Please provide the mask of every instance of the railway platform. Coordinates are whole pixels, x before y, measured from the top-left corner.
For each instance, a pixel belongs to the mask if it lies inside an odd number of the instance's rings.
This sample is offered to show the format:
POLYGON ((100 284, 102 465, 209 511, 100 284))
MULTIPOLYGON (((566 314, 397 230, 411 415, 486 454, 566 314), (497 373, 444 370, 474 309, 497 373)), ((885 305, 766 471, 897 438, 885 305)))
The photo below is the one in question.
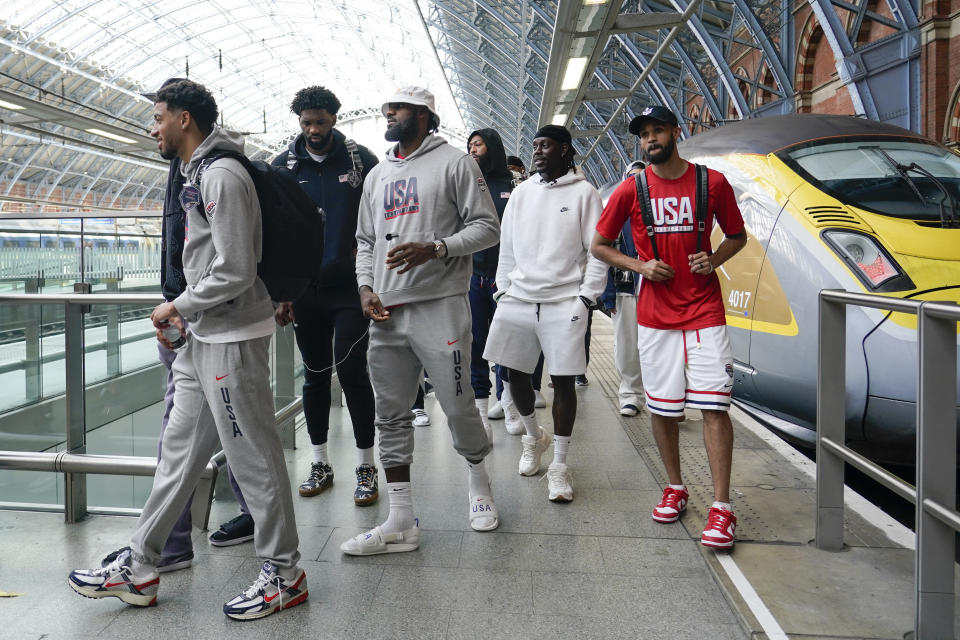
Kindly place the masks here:
MULTIPOLYGON (((488 462, 501 519, 501 528, 489 534, 471 531, 467 519, 465 463, 453 452, 444 418, 431 395, 426 401, 433 425, 416 429, 414 504, 423 532, 419 551, 364 558, 343 557, 338 548, 342 541, 381 522, 387 514, 386 498, 365 509, 352 504, 354 447, 346 409, 333 409, 329 446, 336 477, 333 488, 314 498, 295 497, 298 532, 311 595, 307 603, 261 621, 239 623, 223 617, 221 604, 251 583, 259 568, 250 543, 221 549, 208 545, 205 532, 194 531, 195 559, 192 568, 162 576, 158 607, 139 609, 112 599, 92 601, 71 592, 64 579, 71 568, 93 566, 108 552, 126 544, 134 526, 134 518, 93 516, 78 524, 64 524, 60 514, 0 511, 0 593, 0 637, 12 639, 114 639, 135 637, 258 638, 511 638, 560 640, 566 638, 738 639, 829 638, 900 639, 914 625, 912 533, 847 489, 844 551, 833 553, 814 548, 815 504, 814 465, 736 409, 732 502, 740 524, 733 552, 710 551, 698 544, 712 490, 698 418, 681 425, 681 456, 692 500, 680 522, 661 526, 649 518, 665 479, 646 414, 624 419, 617 411, 611 328, 605 317, 595 313, 588 386, 579 390, 580 408, 569 459, 576 499, 570 504, 548 503, 544 474, 529 478, 517 475, 520 441, 495 421, 495 446, 488 462)), ((308 469, 310 456, 306 430, 297 430, 298 450, 286 452, 293 491, 308 469)), ((235 502, 217 501, 210 522, 219 523, 237 515, 235 502)), ((538 411, 543 425, 551 428, 549 409, 538 411)))

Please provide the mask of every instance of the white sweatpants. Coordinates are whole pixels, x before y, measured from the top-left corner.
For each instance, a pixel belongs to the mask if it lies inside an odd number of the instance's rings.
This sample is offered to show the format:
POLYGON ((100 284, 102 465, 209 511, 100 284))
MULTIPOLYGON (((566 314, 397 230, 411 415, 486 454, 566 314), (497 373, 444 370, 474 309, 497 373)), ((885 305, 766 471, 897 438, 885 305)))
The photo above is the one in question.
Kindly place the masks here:
POLYGON ((641 407, 644 400, 640 361, 637 345, 637 296, 626 293, 616 293, 616 313, 612 315, 614 330, 614 350, 615 364, 621 379, 618 391, 619 407, 629 404, 641 407))

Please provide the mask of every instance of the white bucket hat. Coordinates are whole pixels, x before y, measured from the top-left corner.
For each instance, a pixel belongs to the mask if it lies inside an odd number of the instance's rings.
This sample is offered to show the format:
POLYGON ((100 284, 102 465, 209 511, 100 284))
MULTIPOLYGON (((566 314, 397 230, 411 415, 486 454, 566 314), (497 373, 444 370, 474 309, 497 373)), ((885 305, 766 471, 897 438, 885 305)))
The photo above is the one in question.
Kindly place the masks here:
POLYGON ((432 116, 433 129, 439 128, 440 119, 436 112, 435 101, 434 95, 428 90, 422 87, 414 86, 406 86, 396 90, 394 94, 384 102, 381 108, 383 115, 386 115, 388 105, 392 103, 399 103, 408 104, 426 107, 432 116))

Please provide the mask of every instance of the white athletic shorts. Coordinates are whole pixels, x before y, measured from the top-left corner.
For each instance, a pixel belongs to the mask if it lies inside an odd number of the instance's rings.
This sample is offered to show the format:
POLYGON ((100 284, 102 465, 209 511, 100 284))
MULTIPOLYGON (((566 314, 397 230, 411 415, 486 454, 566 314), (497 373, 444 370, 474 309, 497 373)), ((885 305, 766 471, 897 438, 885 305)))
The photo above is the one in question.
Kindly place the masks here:
POLYGON ((531 373, 535 369, 542 350, 549 375, 566 376, 585 374, 586 369, 585 337, 588 309, 578 296, 558 302, 540 303, 522 301, 504 294, 500 299, 489 331, 483 356, 487 360, 524 373, 531 373))
POLYGON ((638 347, 647 407, 651 413, 672 417, 683 417, 685 405, 693 409, 725 411, 729 410, 733 385, 733 362, 726 326, 722 325, 696 330, 663 330, 642 326, 638 327, 638 347))

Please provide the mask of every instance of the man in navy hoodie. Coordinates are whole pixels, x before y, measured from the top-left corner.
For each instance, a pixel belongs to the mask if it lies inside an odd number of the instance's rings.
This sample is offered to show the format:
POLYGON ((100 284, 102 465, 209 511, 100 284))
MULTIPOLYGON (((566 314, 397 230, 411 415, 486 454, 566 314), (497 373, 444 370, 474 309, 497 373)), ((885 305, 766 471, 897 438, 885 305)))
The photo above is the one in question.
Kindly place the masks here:
POLYGON ((309 476, 299 485, 299 494, 305 497, 317 495, 332 485, 334 473, 327 454, 332 371, 335 362, 339 382, 345 394, 358 450, 357 483, 353 498, 357 505, 371 505, 378 499, 378 479, 374 456, 374 398, 367 371, 367 322, 361 309, 355 274, 355 262, 357 217, 364 178, 378 161, 369 150, 348 139, 334 127, 341 103, 331 91, 317 85, 300 90, 292 100, 291 111, 298 116, 301 134, 271 163, 294 171, 302 187, 325 213, 322 273, 296 301, 282 303, 275 314, 281 327, 292 321, 304 364, 303 406, 314 457, 309 476))

